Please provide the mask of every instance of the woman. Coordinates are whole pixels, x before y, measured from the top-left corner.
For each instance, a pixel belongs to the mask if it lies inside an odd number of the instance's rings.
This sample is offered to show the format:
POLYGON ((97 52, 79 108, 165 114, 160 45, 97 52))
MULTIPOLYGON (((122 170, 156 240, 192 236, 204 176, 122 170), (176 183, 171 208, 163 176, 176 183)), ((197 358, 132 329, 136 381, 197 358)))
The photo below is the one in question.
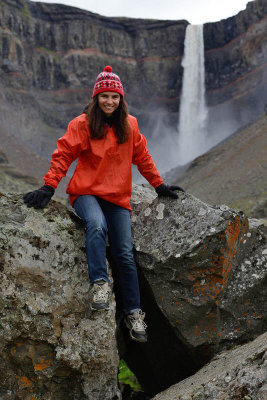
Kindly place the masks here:
POLYGON ((125 324, 129 329, 131 338, 141 342, 147 342, 146 326, 144 319, 145 314, 140 310, 140 299, 139 286, 131 236, 130 203, 132 181, 131 172, 131 163, 137 165, 140 172, 156 190, 159 195, 179 198, 173 190, 182 188, 165 185, 147 149, 145 137, 140 133, 136 118, 128 114, 127 104, 124 99, 123 87, 119 76, 113 73, 111 66, 106 66, 96 79, 91 102, 85 109, 84 113, 72 120, 68 126, 66 134, 58 140, 57 147, 52 156, 50 169, 44 177, 45 185, 39 189, 24 195, 24 201, 30 207, 41 208, 45 207, 53 195, 56 188, 61 179, 65 176, 71 163, 78 158, 77 166, 67 188, 71 204, 86 226, 86 250, 90 282, 93 289, 93 301, 90 308, 97 311, 107 310, 109 306, 108 298, 110 281, 107 274, 106 257, 106 237, 108 233, 112 255, 116 263, 121 291, 125 316, 125 324))

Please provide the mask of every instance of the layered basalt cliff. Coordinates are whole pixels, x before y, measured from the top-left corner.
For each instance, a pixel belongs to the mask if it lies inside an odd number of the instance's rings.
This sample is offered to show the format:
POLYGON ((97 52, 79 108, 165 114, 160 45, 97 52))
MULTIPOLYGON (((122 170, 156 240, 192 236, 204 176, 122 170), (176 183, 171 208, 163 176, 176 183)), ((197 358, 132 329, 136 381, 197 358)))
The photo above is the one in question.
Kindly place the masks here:
POLYGON ((207 100, 208 104, 212 109, 210 113, 209 129, 211 134, 215 134, 222 139, 242 126, 255 120, 264 111, 264 107, 267 102, 267 7, 267 0, 256 0, 248 3, 246 9, 235 16, 215 23, 205 24, 204 34, 205 50, 206 85, 207 100))
MULTIPOLYGON (((246 9, 235 16, 215 23, 209 23, 205 24, 204 37, 205 46, 206 76, 206 81, 207 91, 217 90, 226 88, 240 78, 247 79, 247 74, 257 72, 258 68, 263 69, 266 58, 267 10, 267 4, 266 0, 258 0, 249 2, 246 9)), ((220 103, 223 96, 216 98, 210 98, 211 105, 220 103)))
POLYGON ((115 72, 119 73, 125 87, 126 97, 132 112, 140 116, 139 122, 141 126, 153 127, 155 122, 153 112, 150 121, 146 111, 160 108, 166 112, 177 111, 177 103, 182 81, 182 70, 180 63, 183 53, 183 45, 185 30, 188 23, 184 21, 135 20, 124 18, 108 18, 70 7, 24 1, 2 0, 0 9, 1 51, 0 57, 1 61, 0 81, 2 88, 0 98, 2 113, 0 120, 1 125, 13 135, 21 137, 40 154, 49 157, 55 146, 56 138, 64 133, 67 122, 79 113, 88 101, 97 75, 106 64, 111 64, 115 72), (11 107, 16 110, 15 115, 10 113, 11 107))
MULTIPOLYGON (((108 18, 79 9, 55 4, 36 3, 26 0, 0 0, 0 80, 1 88, 0 99, 1 109, 0 124, 13 135, 21 137, 39 153, 48 157, 55 145, 55 139, 63 133, 68 121, 79 113, 89 98, 96 77, 106 64, 111 64, 115 72, 119 73, 124 84, 127 99, 132 113, 138 115, 140 125, 152 142, 158 139, 158 132, 162 137, 162 129, 168 137, 168 127, 172 127, 172 135, 176 128, 183 69, 181 65, 187 21, 164 21, 121 18, 108 18)), ((247 9, 236 16, 217 23, 205 24, 206 73, 207 95, 209 106, 221 106, 217 113, 210 113, 218 118, 226 119, 226 112, 234 111, 235 124, 229 124, 230 131, 254 118, 263 111, 266 88, 266 0, 258 0, 248 4, 247 9)))
MULTIPOLYGON (((61 89, 71 89, 80 93, 84 101, 88 98, 89 90, 93 88, 96 76, 108 62, 118 71, 125 86, 128 100, 132 106, 139 108, 148 107, 155 104, 159 104, 165 97, 167 105, 173 98, 178 97, 181 86, 182 75, 178 68, 183 52, 183 42, 187 21, 161 21, 119 18, 108 18, 85 11, 61 5, 52 4, 34 3, 20 0, 15 2, 9 0, 3 2, 1 24, 3 31, 3 39, 2 46, 3 68, 6 72, 21 73, 26 80, 16 83, 21 86, 28 85, 33 88, 53 91, 61 89), (146 100, 151 97, 151 102, 146 100)), ((71 93, 66 93, 70 96, 71 101, 71 93)))

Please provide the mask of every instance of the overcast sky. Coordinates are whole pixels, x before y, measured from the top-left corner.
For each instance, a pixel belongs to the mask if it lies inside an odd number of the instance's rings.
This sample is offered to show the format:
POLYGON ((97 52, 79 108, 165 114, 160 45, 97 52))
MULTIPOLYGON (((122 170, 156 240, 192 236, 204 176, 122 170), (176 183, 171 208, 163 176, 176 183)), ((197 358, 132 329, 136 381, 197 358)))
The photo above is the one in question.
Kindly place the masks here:
POLYGON ((217 21, 234 15, 246 8, 247 0, 130 0, 99 0, 46 0, 45 3, 57 3, 69 5, 87 10, 106 16, 125 16, 135 18, 176 19, 174 20, 185 19, 192 24, 201 24, 201 23, 217 21))

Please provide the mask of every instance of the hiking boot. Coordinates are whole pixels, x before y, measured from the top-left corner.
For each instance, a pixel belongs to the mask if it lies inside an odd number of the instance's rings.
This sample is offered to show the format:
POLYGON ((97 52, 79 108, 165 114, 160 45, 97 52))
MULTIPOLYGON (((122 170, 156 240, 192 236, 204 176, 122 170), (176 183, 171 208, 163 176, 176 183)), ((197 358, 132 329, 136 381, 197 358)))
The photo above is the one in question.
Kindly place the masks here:
POLYGON ((125 318, 125 324, 128 329, 129 329, 130 337, 134 340, 141 342, 147 342, 147 335, 145 330, 147 326, 144 321, 145 315, 145 313, 140 310, 127 315, 125 318))
POLYGON ((110 290, 108 282, 104 281, 100 282, 95 282, 92 289, 93 291, 93 300, 91 305, 91 309, 93 310, 100 311, 104 311, 109 309, 109 296, 110 290))

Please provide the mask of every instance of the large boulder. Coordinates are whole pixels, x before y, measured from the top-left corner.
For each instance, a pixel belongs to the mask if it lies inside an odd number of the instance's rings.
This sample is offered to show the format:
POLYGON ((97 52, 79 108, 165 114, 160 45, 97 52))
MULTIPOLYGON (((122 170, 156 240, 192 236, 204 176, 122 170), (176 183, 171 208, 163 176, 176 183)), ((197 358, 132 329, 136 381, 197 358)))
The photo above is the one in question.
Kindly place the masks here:
POLYGON ((233 345, 252 340, 265 331, 266 327, 265 315, 267 252, 265 246, 264 227, 256 220, 248 220, 242 212, 233 210, 226 206, 210 206, 188 194, 179 194, 179 200, 163 198, 155 198, 155 192, 146 187, 141 189, 147 196, 134 194, 132 201, 133 210, 132 219, 134 245, 136 250, 136 258, 140 271, 143 304, 149 325, 149 342, 146 347, 130 349, 130 343, 125 352, 125 358, 137 375, 143 386, 152 394, 190 375, 211 359, 213 355, 233 345))
POLYGON ((265 400, 267 397, 266 372, 267 364, 267 333, 260 336, 252 342, 221 353, 211 362, 194 375, 187 379, 182 381, 163 392, 155 396, 152 400, 219 400, 223 399, 228 400, 265 400))
POLYGON ((257 220, 250 220, 250 225, 245 215, 226 206, 214 207, 208 205, 188 194, 180 194, 180 200, 157 198, 150 204, 143 202, 134 205, 133 220, 133 237, 138 263, 149 283, 159 307, 171 323, 178 336, 195 349, 200 349, 209 355, 220 350, 225 342, 233 343, 237 340, 247 340, 262 333, 263 326, 265 281, 267 253, 264 234, 257 220))
MULTIPOLYGON (((132 215, 133 237, 140 280, 142 307, 147 312, 149 343, 141 344, 130 340, 128 330, 120 329, 118 337, 119 352, 136 374, 145 391, 151 396, 193 374, 216 354, 228 347, 253 339, 264 332, 264 299, 266 287, 265 275, 267 254, 263 228, 256 219, 248 221, 243 213, 232 210, 225 206, 212 207, 188 194, 180 194, 179 200, 157 198, 154 191, 145 186, 134 186, 132 200, 133 211, 132 215)), ((22 196, 1 194, 0 237, 1 252, 0 257, 0 349, 2 356, 0 360, 0 398, 13 400, 17 399, 62 400, 114 399, 119 398, 117 383, 118 354, 115 336, 115 300, 111 298, 111 310, 107 313, 93 314, 90 309, 89 287, 84 242, 84 229, 77 217, 60 204, 52 201, 45 210, 28 209, 23 203, 22 196)))
POLYGON ((89 285, 84 242, 84 229, 78 220, 61 204, 53 202, 44 210, 29 209, 23 203, 21 196, 0 194, 1 213, 0 218, 0 349, 0 399, 47 400, 98 400, 119 398, 117 383, 118 355, 115 334, 115 301, 112 297, 110 310, 106 313, 94 313, 90 310, 89 285))

